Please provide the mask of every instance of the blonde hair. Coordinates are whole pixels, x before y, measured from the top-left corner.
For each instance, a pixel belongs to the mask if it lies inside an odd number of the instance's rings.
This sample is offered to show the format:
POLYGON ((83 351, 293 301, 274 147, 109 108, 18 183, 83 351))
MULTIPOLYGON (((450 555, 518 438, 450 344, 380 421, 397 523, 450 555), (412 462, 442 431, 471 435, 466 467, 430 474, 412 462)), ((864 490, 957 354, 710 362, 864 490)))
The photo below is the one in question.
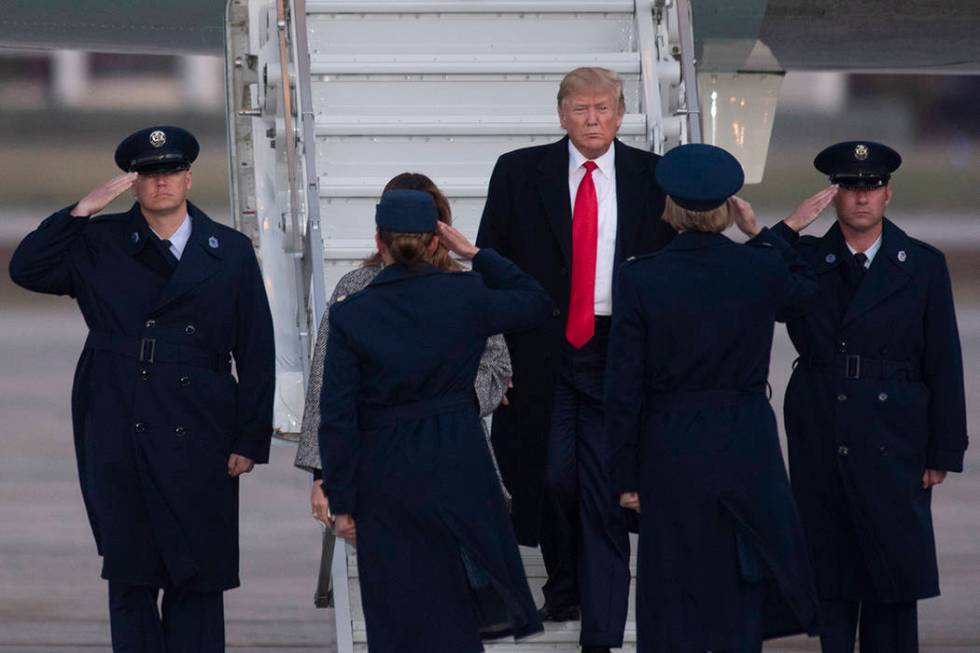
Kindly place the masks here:
POLYGON ((592 91, 603 90, 608 90, 614 97, 618 97, 618 113, 622 116, 625 112, 625 101, 622 80, 616 72, 605 68, 597 67, 579 67, 566 74, 560 84, 557 97, 558 109, 561 110, 563 101, 570 95, 592 91))
POLYGON ((697 231, 711 233, 720 233, 732 225, 734 221, 734 214, 730 211, 728 202, 707 211, 694 211, 681 207, 669 195, 666 200, 662 219, 676 230, 681 231, 697 231))

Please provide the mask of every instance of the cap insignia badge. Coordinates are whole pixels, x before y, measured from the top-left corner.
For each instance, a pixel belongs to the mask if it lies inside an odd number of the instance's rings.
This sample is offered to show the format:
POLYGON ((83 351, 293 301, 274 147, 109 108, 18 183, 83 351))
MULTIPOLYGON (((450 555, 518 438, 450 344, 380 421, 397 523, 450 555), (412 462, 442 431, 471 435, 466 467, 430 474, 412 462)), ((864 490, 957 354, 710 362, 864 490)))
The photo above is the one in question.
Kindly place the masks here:
POLYGON ((217 238, 213 236, 211 236, 208 240, 208 245, 213 249, 217 249, 219 246, 219 242, 217 238))
POLYGON ((152 146, 156 148, 161 147, 166 144, 166 134, 161 130, 154 130, 149 136, 149 141, 152 146))
POLYGON ((860 144, 855 147, 854 152, 854 156, 856 160, 862 161, 866 160, 869 155, 869 149, 865 144, 860 144))

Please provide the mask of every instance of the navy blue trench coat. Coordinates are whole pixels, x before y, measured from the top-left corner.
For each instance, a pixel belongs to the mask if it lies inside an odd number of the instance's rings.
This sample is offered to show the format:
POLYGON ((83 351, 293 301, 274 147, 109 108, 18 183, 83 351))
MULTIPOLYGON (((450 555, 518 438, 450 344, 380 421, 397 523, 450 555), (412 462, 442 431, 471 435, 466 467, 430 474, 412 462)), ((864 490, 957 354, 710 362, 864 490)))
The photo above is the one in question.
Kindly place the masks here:
POLYGON ((774 230, 793 244, 816 271, 819 290, 808 305, 805 315, 786 323, 800 357, 788 385, 784 407, 792 481, 811 552, 821 598, 836 600, 909 601, 939 595, 937 562, 931 511, 932 491, 920 487, 925 468, 960 472, 968 443, 962 359, 948 269, 941 251, 910 237, 885 218, 881 246, 852 300, 848 291, 846 259, 850 254, 837 223, 823 237, 799 236, 781 223, 774 230))
POLYGON ((181 586, 198 591, 222 591, 238 585, 238 481, 227 474, 227 459, 233 451, 261 463, 267 461, 272 430, 274 355, 271 317, 258 265, 248 238, 215 222, 189 204, 193 232, 172 275, 136 203, 129 212, 86 219, 70 216, 71 206, 50 216, 18 246, 9 265, 13 281, 31 291, 74 296, 90 331, 76 369, 72 398, 74 437, 82 493, 107 580, 156 587, 181 586), (237 379, 230 372, 229 355, 234 357, 237 379))
POLYGON ((607 421, 614 448, 614 477, 618 492, 639 491, 642 511, 637 566, 638 651, 645 653, 735 649, 748 639, 817 631, 818 607, 803 535, 780 450, 775 419, 765 393, 776 313, 799 306, 816 289, 812 273, 790 247, 766 229, 747 246, 736 244, 720 234, 683 232, 659 253, 637 258, 623 266, 614 310, 607 378, 607 421))
POLYGON ((365 289, 332 305, 321 400, 320 448, 323 464, 323 488, 334 514, 354 514, 357 524, 357 555, 368 640, 371 653, 464 653, 482 650, 476 610, 461 556, 461 550, 487 572, 491 585, 505 605, 517 638, 542 630, 526 579, 509 516, 481 426, 473 385, 487 337, 535 327, 547 317, 551 301, 537 282, 492 250, 482 249, 474 259, 474 273, 445 273, 425 264, 410 269, 398 264, 385 267, 365 289))

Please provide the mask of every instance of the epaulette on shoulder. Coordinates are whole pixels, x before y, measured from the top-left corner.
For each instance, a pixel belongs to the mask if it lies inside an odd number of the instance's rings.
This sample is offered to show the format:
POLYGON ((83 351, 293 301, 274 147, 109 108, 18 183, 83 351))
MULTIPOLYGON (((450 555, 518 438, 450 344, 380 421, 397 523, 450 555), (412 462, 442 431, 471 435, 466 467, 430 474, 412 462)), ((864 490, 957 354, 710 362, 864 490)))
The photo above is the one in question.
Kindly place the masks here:
POLYGON ((89 224, 102 223, 116 223, 121 222, 128 218, 128 213, 113 213, 109 214, 102 214, 87 218, 89 224))
POLYGON ((661 254, 665 250, 659 250, 651 253, 631 256, 624 261, 624 265, 630 265, 651 259, 661 254))
POLYGON ((365 295, 370 286, 369 286, 348 294, 341 294, 336 297, 330 309, 333 310, 337 307, 341 306, 345 306, 365 295))
POLYGON ((944 253, 938 248, 930 244, 915 238, 909 237, 910 242, 919 248, 939 258, 944 258, 944 253))

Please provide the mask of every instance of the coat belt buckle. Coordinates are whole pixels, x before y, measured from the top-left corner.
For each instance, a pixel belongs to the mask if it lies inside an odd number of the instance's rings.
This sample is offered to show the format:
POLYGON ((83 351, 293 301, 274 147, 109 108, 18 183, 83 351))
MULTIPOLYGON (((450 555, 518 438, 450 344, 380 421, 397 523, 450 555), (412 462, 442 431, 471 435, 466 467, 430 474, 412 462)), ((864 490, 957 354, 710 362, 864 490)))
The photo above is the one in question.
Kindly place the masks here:
POLYGON ((853 380, 861 379, 861 355, 849 355, 846 357, 845 378, 853 380))
POLYGON ((139 362, 151 363, 151 364, 155 362, 155 346, 156 340, 153 338, 143 338, 140 343, 139 362))

